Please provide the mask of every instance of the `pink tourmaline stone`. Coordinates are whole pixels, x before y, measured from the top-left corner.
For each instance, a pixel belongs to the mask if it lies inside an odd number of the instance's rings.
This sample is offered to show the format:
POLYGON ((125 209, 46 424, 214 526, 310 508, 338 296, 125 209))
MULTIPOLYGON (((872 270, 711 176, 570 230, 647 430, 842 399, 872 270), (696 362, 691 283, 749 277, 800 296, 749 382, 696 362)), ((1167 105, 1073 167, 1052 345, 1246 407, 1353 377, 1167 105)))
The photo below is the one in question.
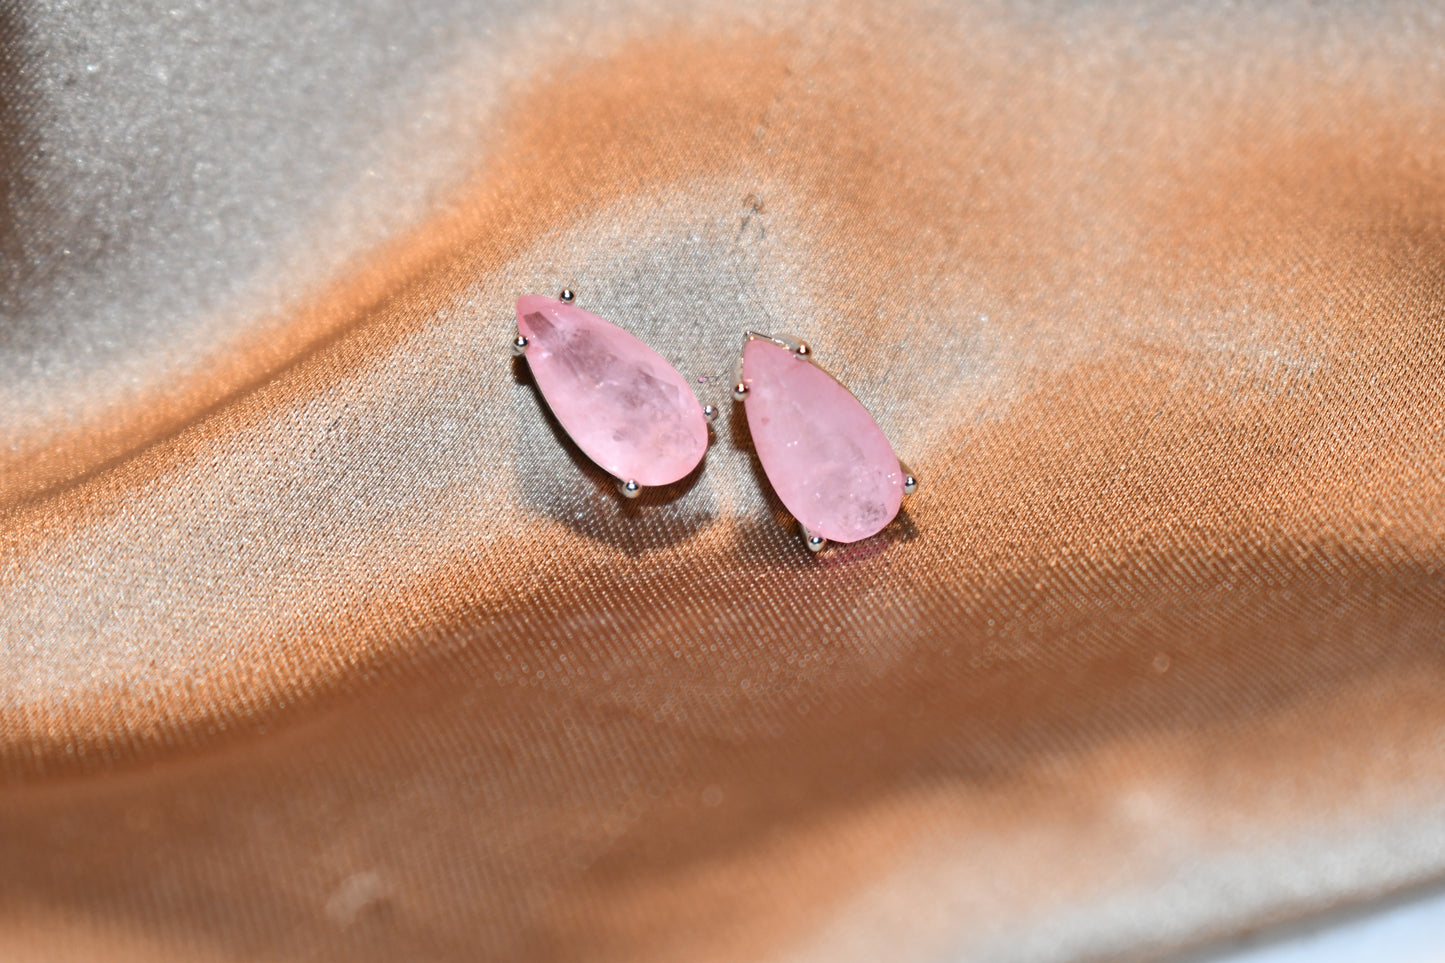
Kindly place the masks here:
POLYGON ((707 425, 699 401, 683 376, 659 354, 631 334, 589 312, 551 298, 526 295, 517 301, 518 331, 529 341, 524 355, 541 393, 565 430, 587 456, 618 479, 635 481, 642 486, 662 486, 682 479, 696 467, 707 448, 707 425))
POLYGON ((811 532, 837 542, 853 542, 876 534, 896 516, 902 499, 903 471, 889 442, 866 408, 842 385, 811 362, 770 341, 752 338, 744 345, 742 376, 749 389, 745 407, 750 432, 763 468, 784 506, 811 532))

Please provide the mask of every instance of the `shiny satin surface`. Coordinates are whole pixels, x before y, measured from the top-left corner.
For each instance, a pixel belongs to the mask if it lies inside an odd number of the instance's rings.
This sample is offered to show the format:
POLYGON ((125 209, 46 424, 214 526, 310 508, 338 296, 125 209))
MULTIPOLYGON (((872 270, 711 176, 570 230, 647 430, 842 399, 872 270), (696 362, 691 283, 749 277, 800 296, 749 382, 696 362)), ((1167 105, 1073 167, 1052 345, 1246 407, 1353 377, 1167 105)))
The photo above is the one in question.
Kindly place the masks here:
POLYGON ((1445 22, 1436 4, 1269 3, 1253 11, 1163 3, 435 3, 8 4, 0 13, 0 950, 4 960, 1163 960, 1249 929, 1423 884, 1445 874, 1445 22), (565 288, 657 349, 724 412, 700 473, 632 502, 569 443, 508 351, 518 295, 565 288), (923 486, 875 539, 810 557, 763 478, 728 386, 745 329, 799 333, 865 405, 923 486))

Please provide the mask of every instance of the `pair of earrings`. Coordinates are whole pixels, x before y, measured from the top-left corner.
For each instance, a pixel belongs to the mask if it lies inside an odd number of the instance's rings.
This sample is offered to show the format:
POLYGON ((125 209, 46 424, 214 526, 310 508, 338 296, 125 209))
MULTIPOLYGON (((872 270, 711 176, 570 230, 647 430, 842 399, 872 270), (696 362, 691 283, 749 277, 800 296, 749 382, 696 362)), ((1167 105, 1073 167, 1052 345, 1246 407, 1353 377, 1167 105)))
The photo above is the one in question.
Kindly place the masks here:
MULTIPOLYGON (((623 494, 635 498, 642 488, 672 484, 689 474, 700 463, 708 444, 707 424, 716 418, 717 408, 701 404, 685 378, 657 352, 630 333, 575 305, 573 292, 564 289, 559 299, 524 295, 516 304, 518 330, 512 354, 526 359, 536 383, 563 428, 589 458, 618 479, 623 494)), ((814 364, 811 348, 804 341, 748 331, 732 388, 734 401, 744 404, 749 427, 762 467, 784 506, 798 519, 808 548, 818 552, 828 540, 847 543, 875 535, 898 514, 902 496, 917 489, 917 480, 903 467, 877 423, 848 389, 814 364)))

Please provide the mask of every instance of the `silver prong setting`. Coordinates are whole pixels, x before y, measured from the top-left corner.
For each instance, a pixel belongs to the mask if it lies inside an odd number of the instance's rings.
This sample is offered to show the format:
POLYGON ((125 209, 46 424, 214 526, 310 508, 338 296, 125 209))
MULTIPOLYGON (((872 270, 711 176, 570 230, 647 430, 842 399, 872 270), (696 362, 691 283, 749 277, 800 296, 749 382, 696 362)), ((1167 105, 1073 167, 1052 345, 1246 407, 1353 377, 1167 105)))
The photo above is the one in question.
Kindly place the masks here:
POLYGON ((820 552, 826 544, 826 539, 812 532, 805 527, 802 527, 802 536, 805 544, 809 551, 815 553, 820 552))
POLYGON ((716 406, 709 404, 705 404, 702 408, 702 413, 706 421, 710 424, 714 422, 718 416, 718 410, 716 406))
POLYGON ((795 355, 801 359, 810 360, 812 355, 812 350, 810 345, 805 341, 799 340, 793 350, 795 355))
POLYGON ((619 488, 621 492, 626 498, 633 499, 637 498, 641 491, 641 486, 634 480, 629 479, 620 483, 619 488))
POLYGON ((912 495, 918 490, 919 482, 917 478, 912 474, 905 474, 903 481, 903 492, 907 495, 912 495))
POLYGON ((739 402, 745 402, 750 392, 750 388, 746 382, 740 381, 734 387, 732 393, 734 401, 739 402))
POLYGON ((576 296, 574 291, 569 288, 563 288, 559 294, 558 299, 564 303, 570 304, 574 303, 576 296))
POLYGON ((521 357, 525 354, 528 344, 528 340, 519 333, 514 339, 510 346, 510 350, 513 357, 521 357))

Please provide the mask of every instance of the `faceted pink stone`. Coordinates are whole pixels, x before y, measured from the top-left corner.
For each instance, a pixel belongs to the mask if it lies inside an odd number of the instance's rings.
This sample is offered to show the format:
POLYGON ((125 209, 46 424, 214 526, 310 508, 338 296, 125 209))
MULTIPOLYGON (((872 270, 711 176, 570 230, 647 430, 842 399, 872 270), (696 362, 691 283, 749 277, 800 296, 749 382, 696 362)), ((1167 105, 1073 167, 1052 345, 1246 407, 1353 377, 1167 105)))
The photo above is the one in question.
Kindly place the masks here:
POLYGON ((891 445, 868 411, 844 386, 809 361, 772 342, 753 338, 744 345, 742 376, 749 389, 745 404, 749 429, 762 466, 784 506, 810 531, 832 541, 853 542, 877 533, 897 515, 902 499, 903 473, 891 445))
POLYGON ((700 403, 684 377, 657 352, 626 331, 581 308, 542 296, 524 296, 517 301, 518 332, 529 341, 524 355, 538 387, 561 425, 589 458, 618 479, 635 481, 642 486, 664 486, 683 478, 695 468, 705 453, 709 433, 700 403))

